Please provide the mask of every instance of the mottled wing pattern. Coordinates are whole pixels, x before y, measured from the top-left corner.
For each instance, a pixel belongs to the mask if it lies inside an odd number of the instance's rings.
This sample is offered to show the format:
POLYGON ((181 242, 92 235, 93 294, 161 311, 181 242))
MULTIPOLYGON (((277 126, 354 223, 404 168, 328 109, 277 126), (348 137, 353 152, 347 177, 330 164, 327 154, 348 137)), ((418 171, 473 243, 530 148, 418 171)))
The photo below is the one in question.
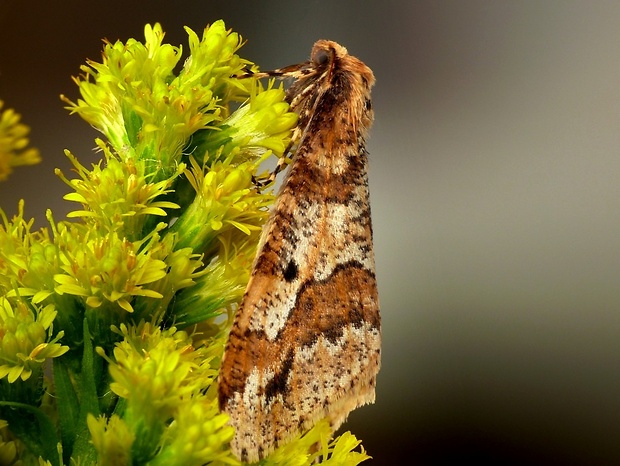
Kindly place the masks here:
POLYGON ((350 411, 361 405, 374 401, 376 376, 380 365, 380 322, 373 250, 368 188, 365 138, 372 121, 370 89, 375 80, 371 70, 335 42, 320 41, 315 44, 310 62, 269 73, 297 78, 288 93, 292 108, 300 114, 298 148, 262 239, 250 281, 230 334, 219 378, 219 399, 221 409, 230 415, 230 423, 237 429, 231 448, 242 460, 252 462, 264 457, 296 434, 309 428, 322 418, 329 417, 334 430, 343 422, 350 411))

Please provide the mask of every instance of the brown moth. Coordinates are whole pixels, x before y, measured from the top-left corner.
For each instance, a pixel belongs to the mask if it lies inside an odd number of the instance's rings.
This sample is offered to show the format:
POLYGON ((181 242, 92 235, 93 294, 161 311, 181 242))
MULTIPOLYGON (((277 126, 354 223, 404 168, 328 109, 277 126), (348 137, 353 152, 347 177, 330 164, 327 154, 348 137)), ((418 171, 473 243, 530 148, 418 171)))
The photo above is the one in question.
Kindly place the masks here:
POLYGON ((335 42, 320 39, 314 46, 308 62, 265 73, 256 73, 257 77, 271 76, 292 77, 295 81, 287 92, 287 100, 300 119, 294 137, 297 149, 268 223, 265 227, 246 292, 235 318, 226 347, 219 378, 219 402, 221 410, 230 415, 230 423, 237 430, 230 447, 242 461, 254 462, 265 457, 278 447, 326 417, 335 431, 354 408, 374 402, 376 378, 380 365, 380 320, 371 227, 365 142, 373 117, 370 94, 374 79, 372 71, 360 60, 349 55, 346 49, 335 42))

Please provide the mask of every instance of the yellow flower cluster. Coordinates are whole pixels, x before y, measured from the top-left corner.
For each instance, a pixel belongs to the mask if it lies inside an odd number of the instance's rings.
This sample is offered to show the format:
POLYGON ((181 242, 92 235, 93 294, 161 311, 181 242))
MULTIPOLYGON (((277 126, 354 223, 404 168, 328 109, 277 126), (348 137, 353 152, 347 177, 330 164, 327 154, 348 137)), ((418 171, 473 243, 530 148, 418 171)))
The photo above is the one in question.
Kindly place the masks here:
POLYGON ((49 337, 52 333, 52 324, 57 312, 52 304, 39 308, 32 309, 20 300, 16 305, 12 305, 5 297, 0 297, 0 379, 6 377, 9 383, 15 382, 19 378, 25 381, 37 370, 41 368, 46 359, 58 357, 67 352, 69 348, 58 343, 64 334, 61 330, 51 341, 49 337))
MULTIPOLYGON (((28 136, 30 129, 25 125, 20 122, 20 115, 10 108, 0 112, 0 181, 4 180, 9 176, 12 171, 13 167, 25 165, 32 165, 40 162, 41 160, 39 151, 34 148, 28 147, 29 141, 28 136)), ((0 99, 0 111, 4 104, 0 99)))
POLYGON ((192 337, 186 333, 172 328, 163 331, 151 324, 142 322, 137 326, 130 327, 123 325, 116 331, 123 336, 123 341, 117 345, 110 360, 100 349, 101 356, 108 360, 113 381, 110 385, 111 390, 127 402, 123 418, 111 418, 110 423, 114 422, 117 426, 110 426, 104 418, 95 419, 91 416, 89 423, 95 444, 100 453, 110 444, 115 445, 123 441, 125 430, 139 442, 154 436, 161 437, 159 445, 160 452, 151 464, 167 464, 200 465, 211 461, 220 460, 230 464, 236 462, 227 446, 233 434, 233 429, 227 425, 227 416, 219 413, 215 391, 203 389, 217 378, 217 371, 212 366, 216 353, 212 347, 201 346, 196 348, 192 337))

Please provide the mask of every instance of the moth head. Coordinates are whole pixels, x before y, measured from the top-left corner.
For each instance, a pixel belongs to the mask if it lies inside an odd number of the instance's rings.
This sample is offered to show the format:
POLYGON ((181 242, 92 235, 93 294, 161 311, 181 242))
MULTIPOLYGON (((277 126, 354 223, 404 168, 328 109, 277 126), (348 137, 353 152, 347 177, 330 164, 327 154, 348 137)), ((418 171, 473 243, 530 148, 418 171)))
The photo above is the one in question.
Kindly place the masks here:
POLYGON ((347 49, 334 42, 326 40, 319 40, 314 44, 311 55, 311 62, 318 68, 331 67, 338 56, 343 57, 347 55, 347 49))
POLYGON ((314 45, 312 50, 310 64, 314 67, 317 74, 330 75, 336 70, 344 72, 349 72, 358 75, 362 78, 362 83, 369 89, 374 84, 375 80, 373 73, 364 63, 355 57, 349 55, 346 48, 333 41, 325 40, 319 40, 314 45))
POLYGON ((338 112, 345 120, 346 124, 352 128, 355 135, 359 128, 368 128, 372 122, 373 116, 370 100, 370 90, 375 80, 372 71, 360 60, 348 54, 347 49, 335 42, 327 40, 319 40, 314 45, 309 60, 301 64, 285 68, 280 70, 280 75, 296 78, 295 83, 287 90, 287 99, 292 109, 299 114, 299 128, 305 128, 318 113, 324 115, 330 112, 338 112))

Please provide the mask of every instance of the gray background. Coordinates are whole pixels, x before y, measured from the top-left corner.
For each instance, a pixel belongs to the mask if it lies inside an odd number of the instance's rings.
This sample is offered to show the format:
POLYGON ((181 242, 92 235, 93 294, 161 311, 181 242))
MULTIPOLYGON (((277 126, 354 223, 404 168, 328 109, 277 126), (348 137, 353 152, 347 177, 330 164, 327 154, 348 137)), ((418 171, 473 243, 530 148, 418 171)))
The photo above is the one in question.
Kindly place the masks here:
POLYGON ((43 225, 45 207, 51 207, 59 220, 68 208, 60 198, 68 190, 53 174, 53 167, 69 168, 62 152, 67 147, 87 163, 98 159, 92 150, 96 133, 78 117, 68 115, 58 97, 61 92, 75 99, 78 91, 70 80, 86 58, 100 59, 101 39, 140 38, 145 22, 161 21, 172 44, 187 44, 183 24, 197 31, 220 17, 249 41, 241 53, 267 69, 303 61, 317 38, 337 40, 373 68, 378 81, 373 95, 376 119, 371 138, 371 188, 378 275, 384 325, 384 364, 378 381, 377 404, 353 412, 347 426, 361 438, 377 465, 402 464, 436 465, 475 459, 479 464, 620 464, 620 289, 618 281, 620 258, 620 3, 597 1, 206 1, 0 1, 0 96, 33 127, 32 142, 43 151, 44 164, 18 170, 0 189, 0 206, 12 214, 19 198, 27 198, 27 212, 43 225))

